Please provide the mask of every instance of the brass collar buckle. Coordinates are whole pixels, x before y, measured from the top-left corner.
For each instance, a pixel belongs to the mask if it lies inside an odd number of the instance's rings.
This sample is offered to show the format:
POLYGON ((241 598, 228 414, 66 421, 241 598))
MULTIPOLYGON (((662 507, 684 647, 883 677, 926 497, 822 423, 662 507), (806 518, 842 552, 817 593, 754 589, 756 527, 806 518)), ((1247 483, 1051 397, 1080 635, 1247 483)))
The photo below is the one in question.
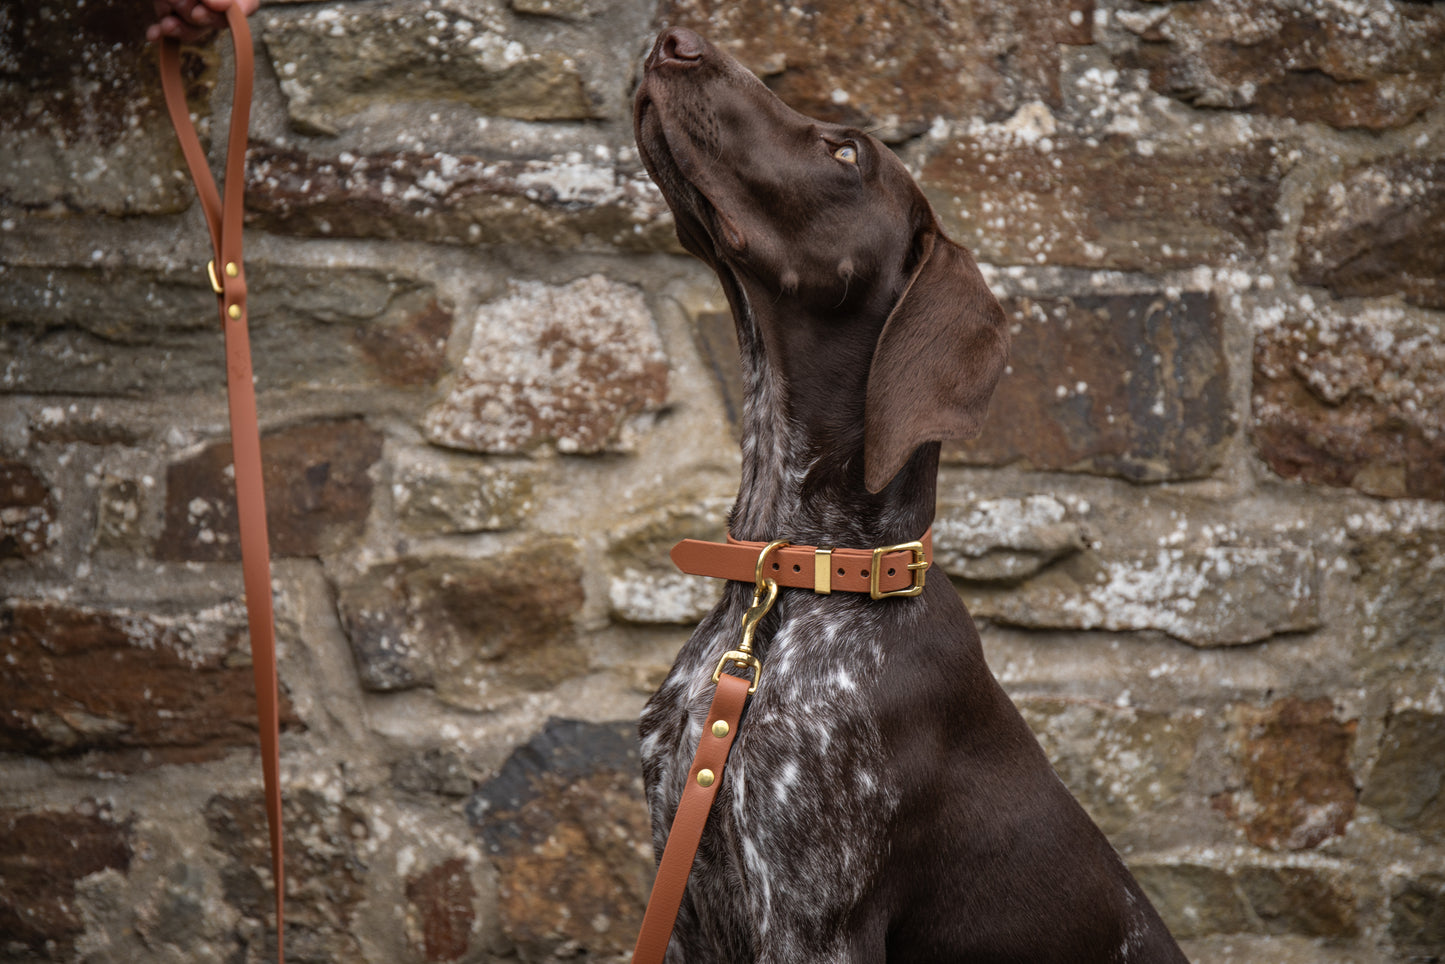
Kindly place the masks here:
POLYGON ((929 565, 922 541, 911 542, 872 549, 872 562, 869 573, 870 597, 875 600, 886 598, 919 596, 924 590, 927 569, 929 565), (913 573, 912 583, 907 588, 886 592, 881 589, 882 561, 884 555, 908 550, 912 556, 912 561, 905 567, 913 573))
POLYGON ((757 626, 771 609, 776 600, 778 592, 777 582, 770 578, 764 579, 765 565, 770 555, 779 548, 791 544, 785 540, 775 540, 767 545, 760 554, 755 569, 755 591, 752 603, 742 619, 742 637, 738 649, 726 652, 721 658, 712 677, 714 682, 719 682, 724 668, 728 663, 752 670, 753 677, 748 690, 749 695, 755 692, 761 679, 762 663, 752 652, 752 645, 757 626))

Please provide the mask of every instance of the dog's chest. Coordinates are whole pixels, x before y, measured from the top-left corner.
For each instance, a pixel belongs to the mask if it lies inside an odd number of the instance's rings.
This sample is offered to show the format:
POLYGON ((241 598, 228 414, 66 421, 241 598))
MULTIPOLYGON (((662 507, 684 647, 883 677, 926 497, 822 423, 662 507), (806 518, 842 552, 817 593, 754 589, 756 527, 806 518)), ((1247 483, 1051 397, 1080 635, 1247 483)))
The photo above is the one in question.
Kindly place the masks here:
MULTIPOLYGON (((790 594, 779 600, 780 626, 758 649, 764 663, 762 681, 747 710, 727 765, 689 889, 700 917, 736 922, 753 941, 795 914, 816 920, 828 908, 850 908, 862 897, 879 864, 883 835, 897 802, 874 712, 876 692, 886 661, 886 645, 875 609, 847 599, 790 594)), ((741 611, 722 606, 708 618, 685 646, 667 681, 649 703, 641 721, 643 761, 655 833, 661 840, 681 796, 714 689, 711 676, 722 653, 737 646, 741 611)))

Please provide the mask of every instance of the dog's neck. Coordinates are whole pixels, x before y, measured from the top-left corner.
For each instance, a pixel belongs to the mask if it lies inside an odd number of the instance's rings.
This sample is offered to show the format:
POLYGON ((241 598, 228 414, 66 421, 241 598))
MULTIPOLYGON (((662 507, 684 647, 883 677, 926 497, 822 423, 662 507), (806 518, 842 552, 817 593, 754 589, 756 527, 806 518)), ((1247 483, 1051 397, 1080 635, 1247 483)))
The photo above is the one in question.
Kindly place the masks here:
POLYGON ((852 376, 857 384, 843 383, 824 366, 808 372, 787 373, 771 359, 762 327, 779 320, 754 313, 789 310, 780 301, 755 309, 756 301, 745 297, 732 299, 739 337, 744 393, 742 420, 742 475, 739 495, 728 523, 733 537, 756 542, 786 539, 796 544, 866 548, 918 539, 934 518, 939 445, 923 445, 894 480, 881 493, 869 493, 864 483, 863 422, 867 366, 852 376))

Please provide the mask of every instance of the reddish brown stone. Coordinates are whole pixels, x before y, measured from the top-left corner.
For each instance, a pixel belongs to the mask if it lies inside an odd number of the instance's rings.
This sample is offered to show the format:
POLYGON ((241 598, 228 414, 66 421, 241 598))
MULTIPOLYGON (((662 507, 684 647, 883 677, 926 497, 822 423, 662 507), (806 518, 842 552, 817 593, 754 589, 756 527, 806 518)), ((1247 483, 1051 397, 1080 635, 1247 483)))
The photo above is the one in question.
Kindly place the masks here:
POLYGON ((882 127, 879 133, 888 140, 901 140, 925 130, 936 117, 1003 117, 1030 100, 1059 104, 1059 44, 1088 44, 1092 39, 1094 0, 1050 0, 1025 6, 998 0, 966 3, 959 0, 914 4, 829 0, 803 5, 764 0, 725 3, 712 0, 667 0, 657 14, 662 23, 694 27, 761 76, 785 102, 801 112, 826 120, 863 127, 882 127))
POLYGON ((1253 435, 1260 456, 1279 475, 1312 483, 1351 487, 1380 496, 1445 499, 1445 339, 1431 327, 1407 321, 1398 325, 1353 318, 1339 320, 1310 318, 1258 332, 1254 347, 1253 435))
POLYGON ((446 702, 473 709, 491 709, 515 697, 518 690, 543 690, 587 669, 587 654, 578 644, 573 620, 583 604, 583 592, 575 544, 553 540, 502 557, 475 559, 448 557, 409 560, 378 566, 340 587, 337 604, 364 686, 377 692, 431 685, 446 702))
POLYGON ((1264 256, 1268 232, 1280 225, 1277 207, 1283 170, 1273 144, 1207 148, 1159 144, 1148 157, 1135 153, 1136 141, 1115 136, 1093 143, 1063 133, 1026 142, 990 136, 959 141, 937 153, 924 166, 921 182, 948 231, 985 261, 1000 264, 1048 264, 1153 271, 1264 256))
MULTIPOLYGON (((209 760, 255 741, 256 711, 251 669, 241 650, 244 626, 190 619, 173 621, 124 611, 104 611, 19 600, 0 613, 0 750, 51 756, 101 751, 93 762, 108 769, 129 769, 161 763, 209 760)), ((282 697, 282 718, 287 727, 297 723, 289 701, 282 697)))
MULTIPOLYGON (((313 556, 331 552, 359 536, 370 510, 372 487, 368 470, 381 456, 382 437, 359 419, 308 424, 267 434, 261 444, 271 552, 276 556, 313 556)), ((207 562, 239 560, 240 552, 229 442, 220 442, 168 468, 165 528, 155 549, 158 559, 207 562)))
POLYGON ((15 461, 0 459, 0 559, 30 557, 48 548, 54 541, 52 525, 56 520, 56 510, 51 491, 39 474, 31 466, 15 461))
POLYGON ((972 442, 948 445, 947 458, 974 464, 1000 465, 1018 462, 1035 469, 1083 471, 1149 481, 1205 476, 1218 465, 1233 426, 1222 325, 1211 296, 1187 292, 1177 299, 1158 295, 1005 299, 1012 335, 1010 366, 996 391, 982 435, 972 442))
POLYGON ((1372 3, 1365 12, 1275 0, 1256 0, 1239 4, 1176 4, 1162 17, 1133 20, 1144 43, 1119 59, 1122 66, 1146 68, 1153 89, 1199 106, 1242 109, 1304 121, 1321 121, 1336 127, 1381 130, 1405 126, 1436 104, 1445 84, 1445 61, 1437 54, 1445 42, 1445 13, 1435 3, 1372 3))
POLYGON ((452 859, 408 880, 405 888, 410 910, 417 920, 420 932, 420 948, 427 962, 447 962, 459 960, 467 953, 476 921, 475 901, 477 896, 464 860, 452 859))
POLYGON ((419 310, 407 316, 401 323, 391 326, 368 326, 359 328, 353 336, 360 350, 385 382, 400 386, 415 386, 432 384, 440 375, 445 365, 447 344, 453 325, 453 314, 434 299, 419 310))
POLYGON ((1310 850, 1327 840, 1344 833, 1356 809, 1357 790, 1349 763, 1358 721, 1339 721, 1328 698, 1306 702, 1291 697, 1243 715, 1240 747, 1244 786, 1216 797, 1214 805, 1242 825, 1252 844, 1274 850, 1310 850))
POLYGON ((1354 168, 1308 201, 1299 230, 1295 277, 1305 284, 1322 285, 1338 296, 1399 297, 1412 304, 1445 309, 1445 162, 1437 158, 1396 157, 1354 168))
MULTIPOLYGON (((84 932, 84 922, 75 904, 75 883, 84 877, 107 869, 128 872, 133 856, 129 823, 117 824, 103 815, 76 812, 0 810, 0 947, 12 955, 22 948, 45 960, 69 960, 75 939, 84 932)), ((16 960, 33 959, 23 955, 16 960)))
MULTIPOLYGON (((365 895, 364 860, 358 850, 372 833, 366 818, 345 803, 332 802, 322 793, 307 789, 288 789, 283 796, 283 818, 286 834, 286 958, 299 962, 364 961, 365 957, 354 933, 357 908, 365 895)), ((219 869, 225 899, 245 917, 267 922, 263 959, 272 959, 275 937, 274 891, 266 813, 261 793, 240 797, 214 796, 205 804, 204 815, 212 846, 224 856, 219 869)))
POLYGON ((678 250, 672 221, 659 192, 642 171, 627 171, 575 161, 488 161, 472 155, 396 153, 329 158, 257 145, 250 149, 247 174, 248 222, 278 233, 317 237, 374 237, 460 244, 507 244, 566 249, 678 250))
POLYGON ((594 960, 608 959, 631 950, 655 870, 648 812, 644 801, 634 722, 595 724, 555 719, 528 744, 513 753, 496 777, 480 788, 468 804, 467 814, 482 838, 498 870, 499 909, 503 934, 518 947, 524 960, 547 960, 560 951, 594 960))

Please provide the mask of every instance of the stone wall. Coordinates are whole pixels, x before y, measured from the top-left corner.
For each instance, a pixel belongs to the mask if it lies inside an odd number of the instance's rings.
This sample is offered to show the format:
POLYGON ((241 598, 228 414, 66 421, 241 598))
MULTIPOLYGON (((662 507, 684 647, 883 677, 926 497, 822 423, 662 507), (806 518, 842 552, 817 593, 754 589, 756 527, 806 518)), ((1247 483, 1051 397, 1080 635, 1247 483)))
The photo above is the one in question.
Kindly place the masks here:
MULTIPOLYGON (((708 272, 679 252, 665 207, 636 160, 627 108, 638 65, 659 23, 702 25, 801 110, 877 129, 917 173, 950 231, 976 251, 1013 320, 1014 357, 981 440, 948 449, 936 530, 941 564, 982 624, 987 656, 1068 783, 1123 853, 1196 962, 1438 962, 1445 950, 1445 4, 1399 0, 937 0, 912 4, 677 0, 275 0, 252 19, 261 61, 248 165, 248 266, 278 599, 293 962, 609 961, 628 951, 651 874, 631 721, 718 586, 671 573, 665 550, 679 536, 717 536, 736 485, 737 390, 729 317, 708 272)), ((268 959, 268 887, 224 410, 222 348, 205 274, 205 231, 165 118, 138 2, 55 0, 0 9, 0 801, 0 961, 242 962, 268 959)), ((220 44, 186 55, 188 91, 203 128, 222 136, 230 57, 220 44)))

